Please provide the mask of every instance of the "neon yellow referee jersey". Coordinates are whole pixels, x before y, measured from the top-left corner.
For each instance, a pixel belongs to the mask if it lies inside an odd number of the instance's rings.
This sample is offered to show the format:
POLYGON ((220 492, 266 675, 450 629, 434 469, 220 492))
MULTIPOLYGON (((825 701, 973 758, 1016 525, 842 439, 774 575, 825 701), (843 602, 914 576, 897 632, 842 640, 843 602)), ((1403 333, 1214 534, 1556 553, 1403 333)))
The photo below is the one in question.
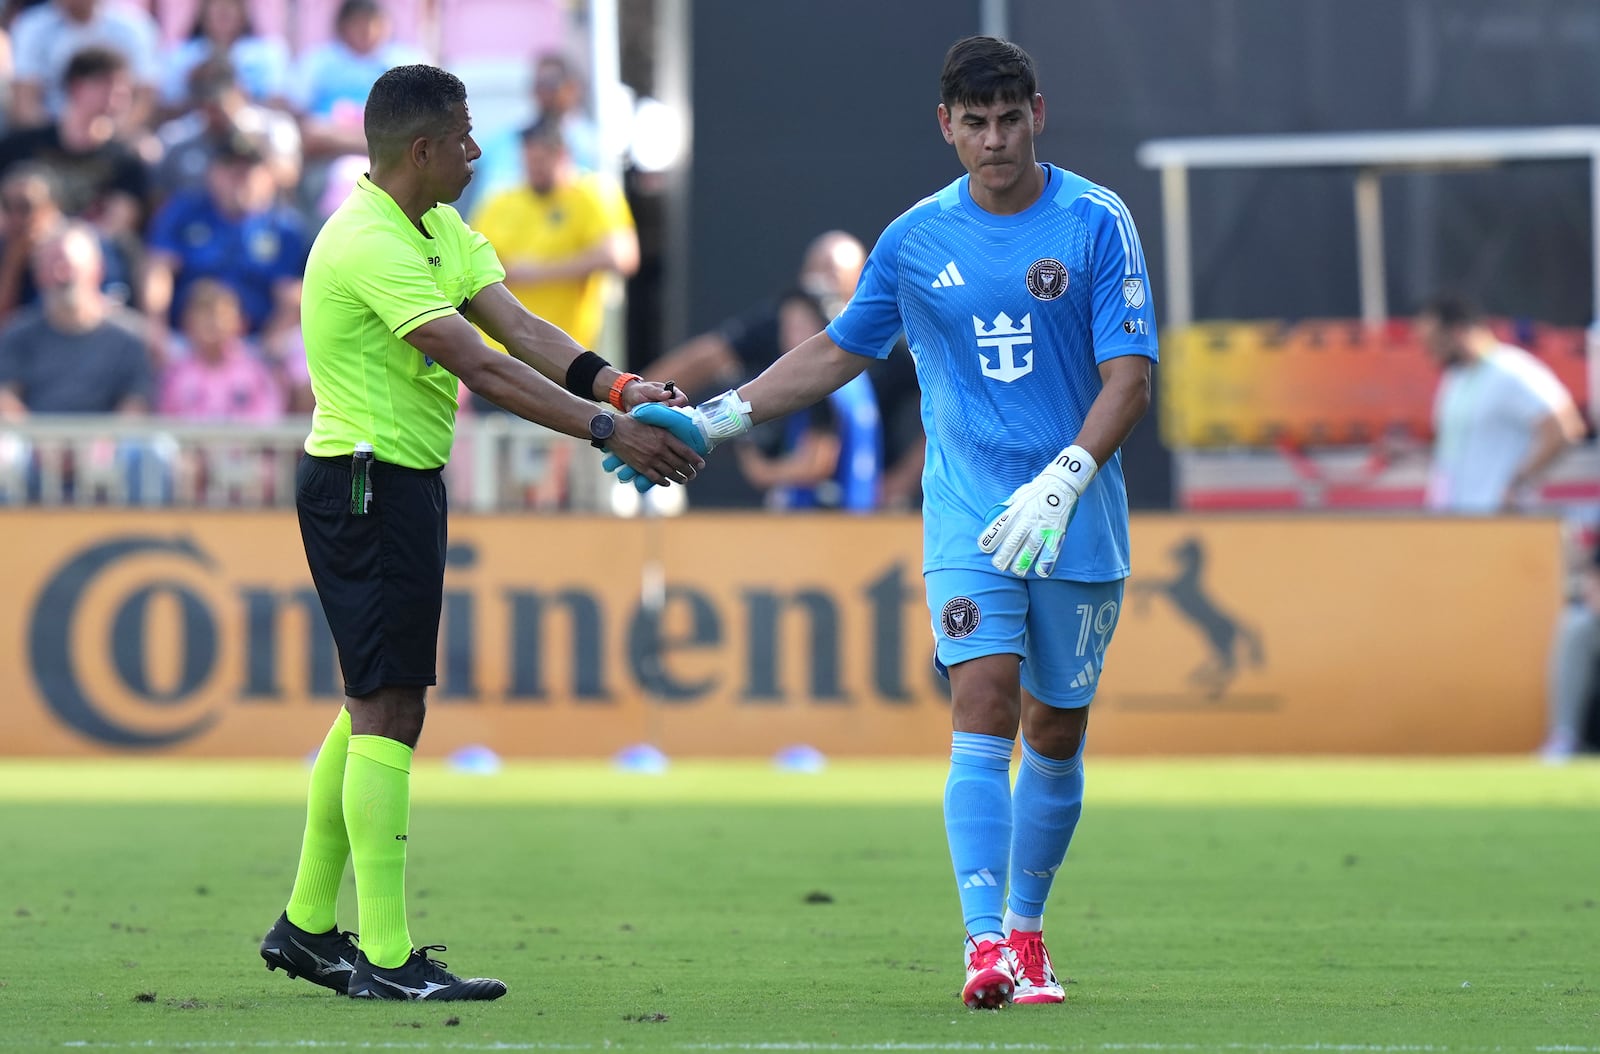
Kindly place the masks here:
POLYGON ((411 223, 391 196, 364 177, 321 229, 310 252, 303 287, 302 328, 316 405, 305 451, 318 456, 349 455, 360 440, 371 442, 378 460, 418 469, 439 468, 448 460, 454 436, 458 380, 402 338, 424 323, 460 310, 478 291, 505 278, 493 248, 448 205, 437 205, 422 216, 427 237, 411 223))

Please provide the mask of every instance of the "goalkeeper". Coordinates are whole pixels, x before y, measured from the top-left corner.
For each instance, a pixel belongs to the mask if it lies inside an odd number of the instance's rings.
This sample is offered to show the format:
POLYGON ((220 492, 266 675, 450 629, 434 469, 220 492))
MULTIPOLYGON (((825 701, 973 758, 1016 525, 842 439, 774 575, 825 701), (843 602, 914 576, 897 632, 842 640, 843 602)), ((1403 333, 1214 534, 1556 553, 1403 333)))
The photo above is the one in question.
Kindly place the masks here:
POLYGON ((939 668, 949 677, 953 702, 953 743, 944 817, 966 931, 964 1001, 971 1007, 1062 1002, 1064 993, 1041 939, 1046 899, 1081 812, 1084 779, 1081 761, 1087 720, 1129 573, 1127 500, 1118 449, 1147 408, 1157 343, 1145 261, 1133 220, 1117 195, 1075 174, 1034 160, 1034 141, 1046 118, 1031 60, 1019 47, 980 36, 952 46, 943 69, 938 123, 968 173, 896 218, 876 242, 852 301, 824 332, 801 344, 751 382, 688 411, 641 406, 638 417, 673 426, 702 453, 760 422, 784 416, 826 396, 890 351, 902 329, 916 360, 928 446, 924 482, 924 573, 939 668), (1020 729, 1023 758, 1014 790, 1008 772, 1020 729))

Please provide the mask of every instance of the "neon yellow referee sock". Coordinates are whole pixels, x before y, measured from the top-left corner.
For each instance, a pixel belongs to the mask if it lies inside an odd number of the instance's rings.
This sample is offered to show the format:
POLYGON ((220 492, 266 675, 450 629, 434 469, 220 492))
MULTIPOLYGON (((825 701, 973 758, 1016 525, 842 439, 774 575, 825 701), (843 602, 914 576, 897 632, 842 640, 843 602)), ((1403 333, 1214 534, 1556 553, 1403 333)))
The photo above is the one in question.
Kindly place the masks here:
POLYGON ((405 871, 409 809, 409 772, 413 750, 398 741, 375 735, 354 735, 350 737, 343 789, 343 810, 353 858, 358 898, 360 948, 370 963, 384 968, 404 965, 412 950, 405 909, 405 871))
POLYGON ((339 891, 350 849, 343 812, 343 788, 351 725, 350 713, 342 706, 318 753, 312 770, 308 795, 307 818, 298 870, 286 913, 291 924, 313 933, 322 933, 334 929, 339 891))

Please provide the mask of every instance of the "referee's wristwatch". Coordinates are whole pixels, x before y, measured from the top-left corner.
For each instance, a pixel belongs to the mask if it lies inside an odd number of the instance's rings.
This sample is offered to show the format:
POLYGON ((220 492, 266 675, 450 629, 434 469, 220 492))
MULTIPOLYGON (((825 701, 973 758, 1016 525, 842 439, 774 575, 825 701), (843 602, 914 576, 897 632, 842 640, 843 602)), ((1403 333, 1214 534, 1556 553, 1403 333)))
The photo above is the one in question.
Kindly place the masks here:
POLYGON ((590 441, 592 446, 601 450, 605 450, 605 444, 614 434, 616 427, 615 419, 610 413, 600 412, 590 419, 589 425, 590 441))

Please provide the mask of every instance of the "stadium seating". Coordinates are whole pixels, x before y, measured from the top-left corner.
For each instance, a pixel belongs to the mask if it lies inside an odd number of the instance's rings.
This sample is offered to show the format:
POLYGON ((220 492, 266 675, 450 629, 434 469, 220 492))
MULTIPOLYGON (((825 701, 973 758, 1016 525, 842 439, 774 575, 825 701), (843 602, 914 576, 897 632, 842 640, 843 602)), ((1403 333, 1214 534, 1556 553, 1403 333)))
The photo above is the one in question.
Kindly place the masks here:
MULTIPOLYGON (((565 42, 566 14, 560 0, 441 0, 436 41, 441 59, 447 65, 482 59, 515 59, 524 65, 535 52, 565 42)), ((332 34, 334 17, 341 0, 250 0, 251 16, 259 33, 283 37, 297 55, 326 41, 332 34)), ((430 39, 425 0, 387 0, 385 6, 393 23, 395 39, 417 43, 430 53, 435 40, 430 39)), ((199 0, 165 0, 153 7, 165 42, 170 43, 188 36, 199 0)))
MULTIPOLYGON (((1394 321, 1372 328, 1354 320, 1311 320, 1294 323, 1258 322, 1206 322, 1163 334, 1161 424, 1164 441, 1175 449, 1242 447, 1311 447, 1363 445, 1387 438, 1430 439, 1431 408, 1439 371, 1406 322, 1394 321)), ((1582 407, 1588 403, 1584 329, 1498 320, 1493 326, 1502 339, 1526 348, 1552 368, 1582 407)))
MULTIPOLYGON (((157 20, 164 44, 170 44, 187 37, 193 25, 199 0, 165 0, 153 5, 139 4, 150 10, 157 20)), ((293 46, 299 46, 298 36, 290 27, 290 8, 292 0, 250 0, 251 19, 258 33, 282 37, 293 46)), ((319 31, 325 36, 331 30, 324 28, 319 31)), ((325 20, 325 24, 331 26, 331 14, 325 20)))
MULTIPOLYGON (((1352 319, 1320 319, 1295 322, 1209 321, 1162 333, 1158 414, 1163 441, 1175 453, 1176 497, 1180 507, 1199 510, 1306 509, 1415 509, 1422 506, 1427 445, 1432 439, 1432 403, 1440 372, 1406 321, 1391 321, 1374 328, 1352 319)), ((1589 396, 1585 329, 1500 319, 1491 323, 1500 338, 1529 350, 1550 366, 1586 412, 1589 396)), ((1562 460, 1541 494, 1549 502, 1600 501, 1599 466, 1594 449, 1585 446, 1562 460)))

